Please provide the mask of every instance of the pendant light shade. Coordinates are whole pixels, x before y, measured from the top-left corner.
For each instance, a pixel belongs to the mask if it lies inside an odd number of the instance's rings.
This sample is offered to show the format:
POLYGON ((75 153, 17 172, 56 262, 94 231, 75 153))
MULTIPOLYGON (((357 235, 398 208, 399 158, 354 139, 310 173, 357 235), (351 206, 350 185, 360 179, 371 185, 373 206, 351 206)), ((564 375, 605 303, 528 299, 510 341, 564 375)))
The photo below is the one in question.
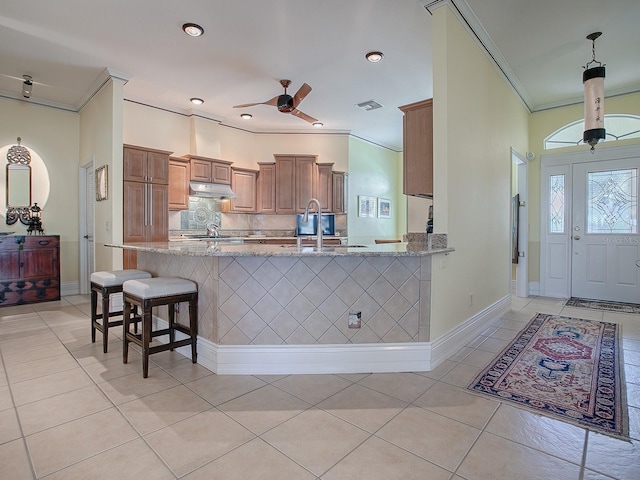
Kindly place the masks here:
POLYGON ((606 135, 606 131, 604 125, 604 89, 605 67, 603 64, 595 60, 595 39, 601 35, 601 32, 595 32, 586 37, 592 41, 592 50, 593 54, 592 61, 585 66, 586 70, 583 73, 584 95, 584 124, 583 142, 587 143, 591 146, 591 150, 594 151, 594 146, 601 140, 605 139, 606 135), (588 67, 596 62, 599 66, 588 67))

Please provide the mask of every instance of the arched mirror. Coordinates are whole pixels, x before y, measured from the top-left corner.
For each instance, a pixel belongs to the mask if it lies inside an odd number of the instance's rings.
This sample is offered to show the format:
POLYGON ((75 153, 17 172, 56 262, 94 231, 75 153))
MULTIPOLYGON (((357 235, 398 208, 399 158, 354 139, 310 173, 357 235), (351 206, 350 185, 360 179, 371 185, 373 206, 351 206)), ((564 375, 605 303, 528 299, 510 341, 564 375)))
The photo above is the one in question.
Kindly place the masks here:
POLYGON ((30 221, 30 208, 32 200, 31 177, 31 156, 28 150, 24 147, 20 145, 21 140, 18 136, 18 144, 11 147, 7 153, 6 178, 6 202, 7 208, 6 223, 10 225, 15 223, 19 220, 23 224, 28 225, 30 221))

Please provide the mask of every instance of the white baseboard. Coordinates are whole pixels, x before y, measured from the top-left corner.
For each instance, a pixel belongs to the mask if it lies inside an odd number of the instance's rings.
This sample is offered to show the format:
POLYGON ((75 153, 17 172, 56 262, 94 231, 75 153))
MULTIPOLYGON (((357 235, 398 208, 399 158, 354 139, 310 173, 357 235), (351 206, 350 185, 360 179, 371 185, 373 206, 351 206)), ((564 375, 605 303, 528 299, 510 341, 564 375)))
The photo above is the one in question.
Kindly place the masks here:
POLYGON ((60 290, 61 296, 78 295, 80 294, 79 284, 78 281, 73 281, 71 282, 62 282, 60 285, 60 290))
POLYGON ((529 285, 529 292, 530 296, 539 296, 540 294, 540 283, 538 282, 530 282, 529 285))
MULTIPOLYGON (((198 363, 217 374, 252 375, 291 374, 378 373, 428 371, 433 369, 483 331, 493 321, 510 308, 510 295, 501 299, 434 341, 429 342, 357 344, 305 345, 219 345, 202 338, 198 338, 198 363)), ((187 358, 191 357, 190 346, 176 349, 187 358)), ((158 328, 167 328, 167 321, 157 318, 158 328)))

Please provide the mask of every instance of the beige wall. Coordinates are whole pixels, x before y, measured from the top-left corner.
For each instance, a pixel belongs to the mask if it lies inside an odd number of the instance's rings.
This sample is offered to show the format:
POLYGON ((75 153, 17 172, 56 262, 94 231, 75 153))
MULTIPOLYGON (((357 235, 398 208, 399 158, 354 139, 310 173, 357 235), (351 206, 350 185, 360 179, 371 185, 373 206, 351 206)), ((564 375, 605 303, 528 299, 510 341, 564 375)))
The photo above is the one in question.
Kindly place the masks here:
POLYGON ((106 165, 108 169, 108 200, 95 202, 94 229, 95 249, 95 270, 109 270, 122 268, 122 251, 104 246, 105 243, 122 242, 122 177, 123 168, 122 157, 123 130, 122 93, 123 82, 113 78, 102 88, 80 112, 80 149, 79 166, 93 161, 95 168, 106 165))
POLYGON ((449 243, 456 251, 447 256, 441 255, 434 257, 432 278, 431 341, 436 339, 490 305, 509 294, 511 272, 510 247, 511 147, 525 153, 528 145, 528 112, 520 100, 499 74, 449 8, 445 6, 437 9, 433 14, 434 98, 434 200, 435 233, 448 233, 449 243), (473 304, 469 305, 469 293, 473 294, 473 304))
MULTIPOLYGON (((46 234, 60 235, 61 282, 72 284, 78 280, 78 250, 79 246, 78 221, 78 176, 79 114, 68 111, 46 107, 19 100, 0 98, 0 145, 15 145, 17 137, 21 137, 23 145, 36 151, 46 165, 46 173, 49 177, 50 187, 49 196, 42 213, 43 224, 46 234)), ((10 226, 3 223, 0 230, 26 234, 26 227, 19 223, 10 226)), ((5 184, 0 185, 0 195, 6 196, 5 184)), ((34 201, 38 201, 38 192, 34 192, 34 201)), ((6 163, 5 157, 0 162, 6 163)))

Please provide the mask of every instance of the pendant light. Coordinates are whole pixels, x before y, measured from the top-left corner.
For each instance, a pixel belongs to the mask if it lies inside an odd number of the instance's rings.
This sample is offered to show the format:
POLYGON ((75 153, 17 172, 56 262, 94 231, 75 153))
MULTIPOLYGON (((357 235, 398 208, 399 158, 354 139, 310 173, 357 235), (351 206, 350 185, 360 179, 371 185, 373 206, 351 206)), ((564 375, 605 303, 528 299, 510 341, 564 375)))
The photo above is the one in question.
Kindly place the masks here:
POLYGON ((605 65, 595 59, 595 40, 601 36, 602 32, 595 32, 588 35, 586 38, 592 41, 592 60, 584 66, 585 70, 583 73, 584 95, 584 125, 583 142, 589 144, 593 154, 595 145, 606 137, 606 131, 604 127, 604 89, 605 65), (590 66, 597 63, 597 66, 590 66))

